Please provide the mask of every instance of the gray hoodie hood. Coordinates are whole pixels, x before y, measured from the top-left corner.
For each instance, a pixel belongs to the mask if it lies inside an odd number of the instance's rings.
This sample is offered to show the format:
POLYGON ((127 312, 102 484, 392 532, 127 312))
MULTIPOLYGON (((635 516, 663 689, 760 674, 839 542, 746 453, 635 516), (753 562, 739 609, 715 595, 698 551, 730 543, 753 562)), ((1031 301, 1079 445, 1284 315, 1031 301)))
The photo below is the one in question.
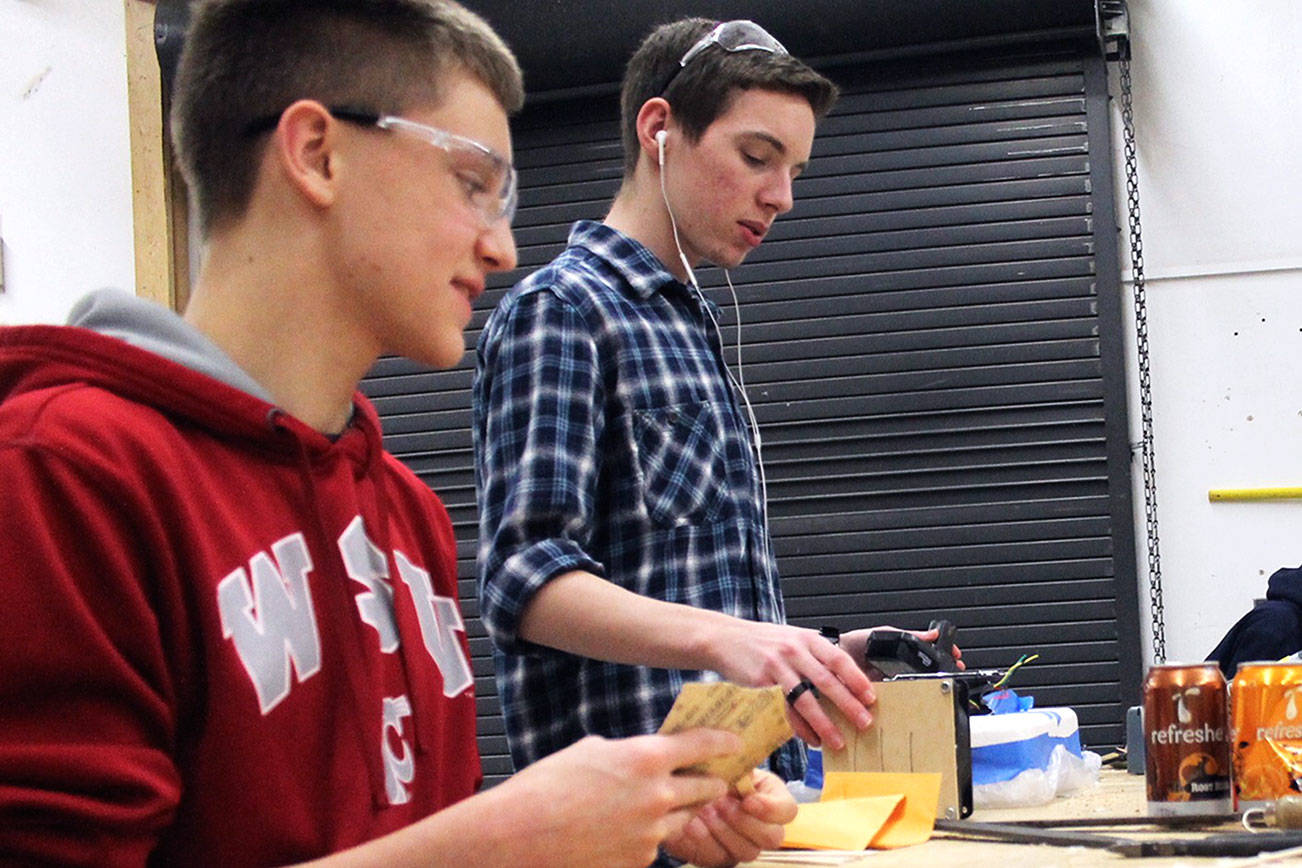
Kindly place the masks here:
POLYGON ((106 336, 115 338, 201 373, 271 404, 276 403, 267 391, 241 368, 222 350, 198 330, 171 310, 116 289, 103 289, 91 293, 79 300, 70 311, 67 324, 92 330, 106 336))

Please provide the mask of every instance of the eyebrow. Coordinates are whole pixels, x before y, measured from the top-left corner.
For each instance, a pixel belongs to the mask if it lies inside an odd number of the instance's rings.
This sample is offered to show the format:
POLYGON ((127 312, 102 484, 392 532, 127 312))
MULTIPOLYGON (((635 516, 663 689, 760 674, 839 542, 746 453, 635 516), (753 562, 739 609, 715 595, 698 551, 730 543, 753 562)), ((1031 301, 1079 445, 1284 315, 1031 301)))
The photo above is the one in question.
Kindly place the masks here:
MULTIPOLYGON (((772 147, 781 155, 787 154, 787 147, 779 138, 765 131, 759 130, 749 130, 738 133, 737 139, 757 139, 767 143, 772 147)), ((808 160, 807 160, 793 166, 797 173, 803 172, 808 165, 808 160)))

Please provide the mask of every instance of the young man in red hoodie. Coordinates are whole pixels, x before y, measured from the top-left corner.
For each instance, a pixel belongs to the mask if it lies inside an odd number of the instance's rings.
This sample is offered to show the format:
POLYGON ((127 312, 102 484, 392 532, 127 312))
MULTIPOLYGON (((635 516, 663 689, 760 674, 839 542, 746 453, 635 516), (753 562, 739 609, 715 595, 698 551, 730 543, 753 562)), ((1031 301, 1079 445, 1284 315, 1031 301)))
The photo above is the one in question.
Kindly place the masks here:
POLYGON ((446 368, 461 359, 472 304, 490 274, 516 264, 510 225, 515 193, 507 115, 523 102, 519 71, 509 51, 483 21, 454 3, 429 0, 211 0, 198 4, 176 84, 172 130, 206 243, 204 263, 184 318, 121 293, 97 292, 78 304, 68 326, 0 329, 0 636, 0 861, 109 865, 260 865, 326 859, 332 864, 637 865, 650 862, 660 847, 705 864, 728 864, 776 843, 795 806, 777 780, 760 775, 757 794, 740 801, 721 781, 674 772, 737 747, 735 736, 707 731, 615 741, 587 739, 480 795, 472 674, 456 598, 455 546, 450 521, 438 498, 382 448, 376 413, 355 387, 383 352, 446 368))

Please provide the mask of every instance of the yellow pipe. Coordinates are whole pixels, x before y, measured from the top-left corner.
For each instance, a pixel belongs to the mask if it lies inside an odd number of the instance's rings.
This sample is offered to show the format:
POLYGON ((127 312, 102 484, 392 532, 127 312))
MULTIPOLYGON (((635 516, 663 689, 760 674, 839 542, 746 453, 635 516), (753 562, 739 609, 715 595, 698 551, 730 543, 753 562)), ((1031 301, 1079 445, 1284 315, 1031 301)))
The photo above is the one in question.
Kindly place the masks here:
POLYGON ((1279 486, 1274 487, 1226 489, 1213 489, 1208 492, 1208 501, 1245 501, 1291 499, 1302 499, 1302 486, 1279 486))

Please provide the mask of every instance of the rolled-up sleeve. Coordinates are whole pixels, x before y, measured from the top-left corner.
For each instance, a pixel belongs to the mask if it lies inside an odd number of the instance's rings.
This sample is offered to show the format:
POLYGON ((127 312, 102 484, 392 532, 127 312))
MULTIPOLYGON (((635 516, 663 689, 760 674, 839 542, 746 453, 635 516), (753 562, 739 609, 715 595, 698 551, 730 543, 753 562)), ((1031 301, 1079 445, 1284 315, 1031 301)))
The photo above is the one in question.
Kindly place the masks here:
POLYGON ((515 297, 513 304, 496 312, 479 340, 474 388, 476 476, 480 497, 480 543, 477 566, 481 618, 496 646, 510 653, 543 653, 543 649, 519 639, 520 619, 537 591, 554 577, 579 568, 603 575, 603 567, 589 554, 597 481, 597 449, 603 435, 602 398, 596 339, 574 306, 544 287, 515 297))

